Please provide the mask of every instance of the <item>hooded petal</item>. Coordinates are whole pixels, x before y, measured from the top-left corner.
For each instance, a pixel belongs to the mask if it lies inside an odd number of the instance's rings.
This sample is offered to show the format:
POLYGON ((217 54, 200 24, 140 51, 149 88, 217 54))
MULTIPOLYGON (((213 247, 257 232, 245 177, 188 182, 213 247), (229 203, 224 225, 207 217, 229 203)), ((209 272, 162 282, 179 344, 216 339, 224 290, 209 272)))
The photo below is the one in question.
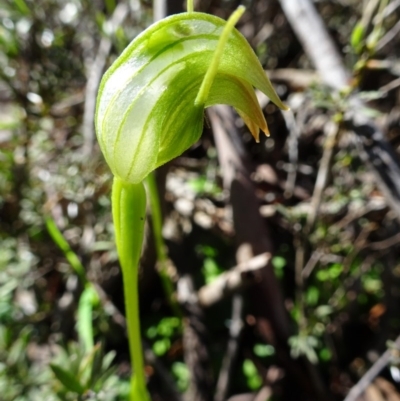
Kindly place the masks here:
MULTIPOLYGON (((226 21, 210 15, 201 13, 183 13, 161 20, 136 37, 105 74, 100 85, 95 117, 96 131, 101 149, 114 175, 128 182, 137 183, 143 180, 153 169, 177 156, 199 139, 203 125, 203 107, 195 106, 195 99, 212 58, 226 21)), ((267 132, 265 120, 255 98, 252 87, 257 87, 267 95, 280 107, 285 108, 274 91, 257 58, 244 37, 234 28, 225 45, 207 104, 226 103, 235 107, 244 118, 254 136, 258 139, 258 127, 267 132)))

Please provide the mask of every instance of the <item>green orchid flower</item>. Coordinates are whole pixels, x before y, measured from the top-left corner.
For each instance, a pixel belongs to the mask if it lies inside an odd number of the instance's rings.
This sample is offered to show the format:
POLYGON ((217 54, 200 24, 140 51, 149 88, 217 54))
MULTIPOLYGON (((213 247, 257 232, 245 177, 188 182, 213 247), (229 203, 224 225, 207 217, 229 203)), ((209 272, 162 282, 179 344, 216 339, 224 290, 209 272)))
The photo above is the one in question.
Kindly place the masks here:
POLYGON ((260 129, 268 135, 268 127, 255 95, 253 86, 266 94, 279 108, 287 109, 279 99, 255 54, 245 39, 233 26, 244 10, 240 7, 228 22, 211 15, 194 12, 175 15, 155 23, 132 41, 103 77, 99 91, 96 116, 96 132, 101 149, 114 175, 129 183, 139 183, 154 169, 180 155, 198 140, 203 130, 204 109, 215 104, 227 104, 233 106, 246 123, 254 137, 258 142, 260 129))
POLYGON ((188 12, 167 18, 156 23, 134 39, 104 75, 98 93, 95 121, 97 137, 104 156, 114 175, 112 204, 116 243, 123 275, 128 335, 133 372, 131 382, 130 401, 150 401, 150 396, 147 392, 141 343, 138 298, 138 268, 143 239, 146 210, 146 194, 143 182, 153 170, 181 154, 198 140, 202 132, 205 108, 218 104, 227 104, 233 106, 244 120, 253 136, 258 142, 260 129, 268 136, 268 127, 254 92, 255 87, 264 93, 280 108, 287 109, 277 95, 250 46, 244 38, 234 27, 244 10, 241 6, 232 14, 228 21, 206 14, 193 12, 193 0, 188 0, 188 12))

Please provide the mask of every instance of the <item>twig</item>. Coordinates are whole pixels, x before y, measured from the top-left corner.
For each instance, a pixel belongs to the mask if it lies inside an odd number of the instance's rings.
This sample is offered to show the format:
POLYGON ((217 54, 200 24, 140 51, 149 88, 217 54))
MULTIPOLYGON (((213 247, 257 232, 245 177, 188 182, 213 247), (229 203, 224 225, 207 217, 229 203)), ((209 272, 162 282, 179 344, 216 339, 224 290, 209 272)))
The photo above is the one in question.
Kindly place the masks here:
MULTIPOLYGON (((88 80, 86 87, 84 112, 83 119, 82 132, 84 140, 82 151, 83 155, 87 156, 91 154, 93 146, 94 134, 94 118, 97 92, 106 63, 107 58, 111 50, 112 44, 110 37, 102 37, 96 57, 90 67, 88 80)), ((119 3, 115 9, 111 18, 110 21, 111 32, 113 32, 121 25, 128 15, 129 9, 128 5, 125 3, 119 3)))
POLYGON ((300 136, 300 131, 295 119, 293 112, 289 109, 287 112, 283 112, 282 115, 284 118, 287 128, 289 132, 289 136, 287 141, 288 145, 288 153, 290 162, 289 166, 287 179, 285 185, 284 195, 287 199, 293 196, 294 189, 297 175, 298 165, 298 140, 300 136))
POLYGON ((326 131, 326 137, 324 145, 324 151, 321 160, 314 189, 313 196, 311 202, 311 208, 307 218, 305 233, 309 233, 314 225, 320 206, 323 193, 327 183, 328 177, 336 143, 336 139, 338 132, 338 127, 335 123, 331 122, 326 125, 325 133, 326 131))
POLYGON ((264 253, 236 266, 229 271, 223 273, 211 283, 206 285, 199 289, 198 294, 198 300, 201 307, 208 307, 218 302, 228 295, 243 289, 245 288, 254 281, 254 273, 263 268, 269 263, 271 256, 269 253, 264 253))
POLYGON ((229 331, 230 335, 225 355, 222 364, 216 388, 216 394, 213 401, 225 401, 228 393, 234 365, 239 347, 239 342, 243 326, 242 318, 243 304, 243 297, 238 294, 234 296, 232 304, 232 318, 229 331))
MULTIPOLYGON (((387 365, 390 361, 392 354, 392 349, 387 349, 375 363, 371 367, 363 376, 356 385, 352 387, 352 388, 344 400, 345 401, 356 401, 362 394, 366 390, 369 385, 375 378, 387 365)), ((400 336, 396 338, 395 344, 400 347, 400 336)))
POLYGON ((341 57, 328 33, 324 24, 311 1, 307 0, 299 0, 295 1, 289 0, 279 0, 285 14, 297 35, 305 50, 321 76, 322 80, 328 85, 338 90, 342 89, 348 83, 350 76, 343 64, 341 57))
POLYGON ((319 83, 321 79, 317 71, 309 70, 301 70, 293 68, 287 68, 283 69, 269 70, 266 72, 269 77, 271 81, 281 81, 286 83, 291 89, 296 90, 306 89, 312 84, 317 82, 319 83))
MULTIPOLYGON (((386 94, 390 91, 399 87, 400 85, 400 78, 396 78, 398 79, 393 80, 387 84, 379 88, 379 92, 386 94)), ((400 25, 399 26, 400 28, 400 25)))
POLYGON ((267 385, 267 386, 262 387, 258 392, 255 398, 254 397, 254 401, 262 401, 269 400, 273 393, 271 387, 267 385))
POLYGON ((400 32, 400 21, 398 21, 384 36, 380 39, 375 48, 376 51, 378 51, 385 47, 388 43, 397 37, 399 32, 400 32))
POLYGON ((319 250, 315 250, 312 254, 307 263, 302 270, 302 272, 303 280, 308 278, 311 274, 317 264, 320 260, 324 253, 319 250))
POLYGON ((373 250, 385 250, 393 246, 400 245, 400 233, 398 233, 384 240, 375 242, 372 242, 365 246, 365 248, 369 248, 373 250))
POLYGON ((205 345, 206 328, 203 321, 203 312, 199 305, 192 278, 189 274, 185 274, 179 279, 177 287, 178 293, 178 299, 188 316, 184 319, 183 343, 185 351, 184 354, 184 359, 190 373, 190 381, 189 388, 186 393, 185 399, 189 401, 212 401, 212 377, 209 358, 208 351, 205 345))
POLYGON ((317 178, 311 202, 310 210, 307 216, 307 220, 304 228, 303 233, 298 233, 295 238, 295 247, 296 251, 295 258, 295 270, 296 292, 296 297, 299 308, 299 326, 300 330, 306 330, 306 321, 304 309, 304 300, 303 287, 304 279, 306 276, 303 272, 305 265, 305 260, 307 252, 307 235, 311 232, 318 214, 324 189, 325 189, 327 183, 329 172, 329 168, 332 162, 338 129, 337 125, 331 121, 326 127, 326 137, 324 146, 324 150, 317 176, 317 178))
POLYGON ((167 4, 166 0, 154 0, 153 3, 153 18, 154 22, 158 21, 162 19, 166 16, 167 10, 167 4))

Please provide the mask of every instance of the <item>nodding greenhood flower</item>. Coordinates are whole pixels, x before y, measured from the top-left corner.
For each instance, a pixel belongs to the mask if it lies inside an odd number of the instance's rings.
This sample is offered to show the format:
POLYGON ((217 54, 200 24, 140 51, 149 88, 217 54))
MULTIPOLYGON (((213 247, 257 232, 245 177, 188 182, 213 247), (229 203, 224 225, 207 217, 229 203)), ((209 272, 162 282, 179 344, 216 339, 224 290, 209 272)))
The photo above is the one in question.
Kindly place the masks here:
POLYGON ((98 140, 102 151, 114 175, 124 181, 135 184, 140 182, 154 169, 181 154, 198 140, 203 130, 204 109, 215 104, 226 104, 234 107, 247 125, 257 142, 260 129, 268 135, 268 127, 254 92, 254 87, 266 94, 279 108, 288 109, 279 99, 256 56, 246 40, 234 27, 245 9, 240 7, 228 21, 204 13, 192 12, 175 15, 155 23, 132 41, 103 77, 98 94, 95 123, 98 140))

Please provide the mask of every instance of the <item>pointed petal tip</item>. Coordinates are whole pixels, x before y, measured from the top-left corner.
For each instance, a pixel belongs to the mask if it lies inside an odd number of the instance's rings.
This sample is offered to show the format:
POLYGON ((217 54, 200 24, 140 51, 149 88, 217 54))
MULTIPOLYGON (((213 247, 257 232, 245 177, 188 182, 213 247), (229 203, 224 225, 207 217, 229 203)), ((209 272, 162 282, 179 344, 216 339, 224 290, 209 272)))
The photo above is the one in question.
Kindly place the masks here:
POLYGON ((265 125, 265 128, 261 128, 264 133, 266 137, 269 137, 270 136, 270 132, 267 125, 266 127, 265 125))
POLYGON ((267 122, 264 117, 264 119, 263 124, 258 128, 262 130, 260 131, 263 131, 266 136, 270 136, 270 133, 267 122))
POLYGON ((272 100, 273 103, 280 109, 284 111, 289 111, 290 109, 290 107, 286 104, 281 101, 280 100, 279 98, 279 102, 276 102, 272 100))

